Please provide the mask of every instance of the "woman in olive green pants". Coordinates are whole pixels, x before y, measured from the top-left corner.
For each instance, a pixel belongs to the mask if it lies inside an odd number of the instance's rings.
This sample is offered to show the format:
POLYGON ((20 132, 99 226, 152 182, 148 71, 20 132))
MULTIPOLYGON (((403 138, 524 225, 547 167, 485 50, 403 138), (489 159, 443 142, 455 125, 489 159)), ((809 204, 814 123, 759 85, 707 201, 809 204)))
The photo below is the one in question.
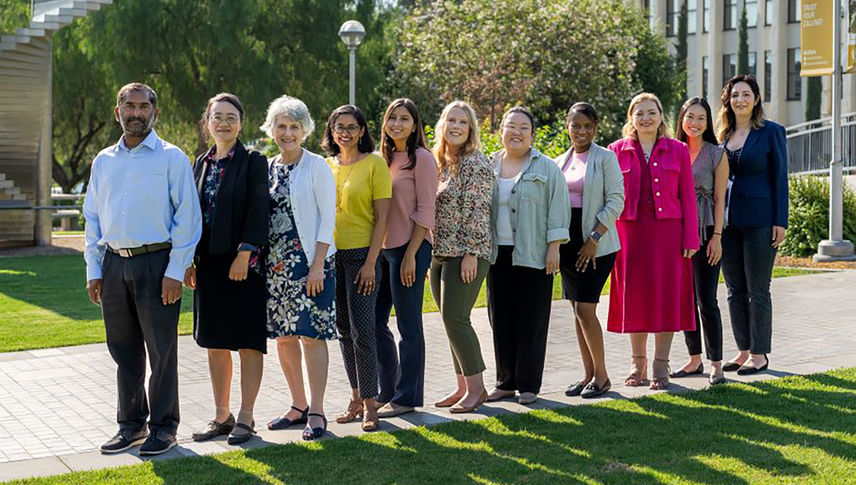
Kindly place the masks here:
POLYGON ((449 408, 452 413, 472 412, 487 399, 482 376, 485 368, 478 339, 470 320, 470 314, 488 270, 492 247, 491 202, 495 182, 489 161, 479 150, 478 124, 472 107, 461 101, 455 101, 444 108, 437 125, 437 142, 434 149, 440 173, 436 204, 433 258, 430 271, 431 289, 440 310, 450 342, 456 376, 456 390, 434 405, 449 408))

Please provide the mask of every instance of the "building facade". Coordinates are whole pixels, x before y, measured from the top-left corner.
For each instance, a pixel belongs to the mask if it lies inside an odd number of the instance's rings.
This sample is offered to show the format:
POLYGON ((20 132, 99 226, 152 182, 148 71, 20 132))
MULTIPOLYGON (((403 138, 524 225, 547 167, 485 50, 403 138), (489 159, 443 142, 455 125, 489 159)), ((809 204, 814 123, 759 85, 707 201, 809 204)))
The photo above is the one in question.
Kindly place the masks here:
MULTIPOLYGON (((807 87, 807 78, 800 78, 800 32, 801 0, 637 0, 638 5, 649 17, 652 27, 664 31, 673 48, 677 43, 679 16, 682 3, 687 1, 688 21, 688 65, 687 96, 705 96, 716 113, 719 109, 721 88, 728 79, 737 73, 738 28, 742 9, 746 9, 749 56, 749 73, 757 78, 765 104, 766 117, 789 127, 804 122, 807 87)), ((842 113, 856 112, 856 76, 844 74, 842 113)), ((831 76, 823 76, 822 116, 829 116, 831 112, 831 76)), ((842 59, 846 59, 847 1, 842 0, 842 59)))

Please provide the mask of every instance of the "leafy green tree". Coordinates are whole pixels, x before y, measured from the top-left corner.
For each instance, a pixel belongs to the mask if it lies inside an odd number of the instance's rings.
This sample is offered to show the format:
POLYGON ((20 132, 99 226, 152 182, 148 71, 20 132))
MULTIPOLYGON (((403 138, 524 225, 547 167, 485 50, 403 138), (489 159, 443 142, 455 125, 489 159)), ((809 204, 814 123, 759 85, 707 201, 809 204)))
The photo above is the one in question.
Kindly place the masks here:
MULTIPOLYGON (((687 0, 683 0, 681 4, 678 21, 677 39, 676 52, 675 56, 676 60, 676 65, 683 74, 685 80, 687 76, 688 44, 688 9, 687 0)), ((686 81, 679 87, 678 94, 679 101, 685 99, 687 95, 686 81)))
POLYGON ((10 34, 19 28, 25 27, 29 24, 30 14, 30 2, 26 0, 0 0, 0 34, 10 34))
POLYGON ((741 12, 738 29, 738 41, 737 64, 737 75, 749 74, 749 58, 748 35, 748 22, 746 9, 744 5, 741 12))

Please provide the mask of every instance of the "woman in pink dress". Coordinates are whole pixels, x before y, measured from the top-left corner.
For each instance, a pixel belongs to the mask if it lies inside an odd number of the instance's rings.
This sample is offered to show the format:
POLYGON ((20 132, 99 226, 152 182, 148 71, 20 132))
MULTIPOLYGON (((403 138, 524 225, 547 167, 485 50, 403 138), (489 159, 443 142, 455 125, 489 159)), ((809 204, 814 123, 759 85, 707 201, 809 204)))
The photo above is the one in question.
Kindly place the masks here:
POLYGON ((660 100, 651 93, 641 93, 631 100, 622 138, 609 146, 617 155, 625 185, 625 205, 616 225, 621 247, 611 274, 610 304, 607 329, 612 332, 630 333, 632 356, 631 372, 625 381, 626 386, 647 386, 647 338, 649 333, 655 333, 655 348, 650 389, 663 390, 669 385, 669 353, 674 332, 695 329, 693 289, 692 258, 699 246, 696 200, 689 151, 685 144, 669 137, 660 100))

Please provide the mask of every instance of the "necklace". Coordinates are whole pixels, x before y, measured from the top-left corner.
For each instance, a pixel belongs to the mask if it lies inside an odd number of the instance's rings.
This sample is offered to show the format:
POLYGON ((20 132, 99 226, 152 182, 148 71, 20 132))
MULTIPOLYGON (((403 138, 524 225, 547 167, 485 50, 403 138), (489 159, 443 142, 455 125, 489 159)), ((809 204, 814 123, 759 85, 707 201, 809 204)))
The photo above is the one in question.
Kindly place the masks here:
POLYGON ((336 209, 337 214, 342 211, 342 203, 344 188, 344 184, 346 184, 352 172, 353 166, 355 163, 347 165, 342 164, 337 156, 335 159, 338 165, 337 176, 337 186, 336 209), (341 178, 341 173, 345 167, 348 167, 348 172, 343 181, 341 178))

